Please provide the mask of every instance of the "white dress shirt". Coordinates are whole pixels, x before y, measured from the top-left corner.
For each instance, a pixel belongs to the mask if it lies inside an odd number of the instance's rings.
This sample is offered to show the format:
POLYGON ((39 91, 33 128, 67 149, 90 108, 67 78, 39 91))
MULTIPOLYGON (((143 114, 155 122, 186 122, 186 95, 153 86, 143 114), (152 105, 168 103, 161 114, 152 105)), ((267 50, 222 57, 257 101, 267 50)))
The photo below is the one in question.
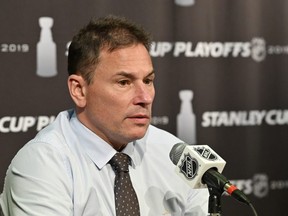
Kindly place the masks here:
MULTIPOLYGON (((111 146, 79 122, 74 112, 70 110, 59 114, 54 122, 38 133, 36 137, 25 145, 17 154, 12 161, 8 169, 1 201, 2 208, 5 216, 44 216, 115 216, 114 190, 113 190, 115 174, 108 162, 116 152, 111 146)), ((174 144, 181 142, 178 138, 167 132, 150 125, 146 134, 142 139, 129 143, 126 148, 122 151, 130 156, 132 160, 132 166, 129 167, 131 179, 139 200, 141 215, 146 216, 170 215, 177 216, 207 216, 209 194, 207 189, 192 189, 174 173, 175 166, 169 158, 169 152, 174 144)))

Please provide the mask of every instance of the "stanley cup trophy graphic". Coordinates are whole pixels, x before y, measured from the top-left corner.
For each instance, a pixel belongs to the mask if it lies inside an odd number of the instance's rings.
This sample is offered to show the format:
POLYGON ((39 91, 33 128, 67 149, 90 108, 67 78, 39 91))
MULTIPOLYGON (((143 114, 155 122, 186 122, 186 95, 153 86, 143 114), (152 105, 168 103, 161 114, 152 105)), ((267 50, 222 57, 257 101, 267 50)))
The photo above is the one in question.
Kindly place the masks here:
POLYGON ((181 101, 180 112, 177 116, 177 136, 185 142, 189 144, 196 144, 196 118, 194 113, 193 112, 192 102, 193 96, 193 92, 190 90, 182 90, 179 92, 179 96, 181 101))
POLYGON ((180 6, 190 6, 195 4, 195 0, 175 0, 175 4, 179 5, 180 6))
POLYGON ((53 19, 49 17, 40 17, 39 20, 39 24, 41 28, 40 39, 38 43, 37 44, 37 70, 36 74, 41 77, 52 77, 57 75, 56 49, 56 45, 53 41, 51 28, 53 25, 53 19))

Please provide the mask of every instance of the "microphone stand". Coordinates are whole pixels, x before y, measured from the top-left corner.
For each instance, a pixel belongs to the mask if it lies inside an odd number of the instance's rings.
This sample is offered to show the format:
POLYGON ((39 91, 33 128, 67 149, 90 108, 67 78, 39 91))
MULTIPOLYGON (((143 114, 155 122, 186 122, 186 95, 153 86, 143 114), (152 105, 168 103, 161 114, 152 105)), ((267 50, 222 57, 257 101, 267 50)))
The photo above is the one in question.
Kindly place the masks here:
POLYGON ((225 190, 218 188, 220 187, 214 187, 210 185, 207 185, 208 187, 209 192, 210 196, 209 195, 208 211, 210 216, 221 216, 221 197, 224 191, 225 190))

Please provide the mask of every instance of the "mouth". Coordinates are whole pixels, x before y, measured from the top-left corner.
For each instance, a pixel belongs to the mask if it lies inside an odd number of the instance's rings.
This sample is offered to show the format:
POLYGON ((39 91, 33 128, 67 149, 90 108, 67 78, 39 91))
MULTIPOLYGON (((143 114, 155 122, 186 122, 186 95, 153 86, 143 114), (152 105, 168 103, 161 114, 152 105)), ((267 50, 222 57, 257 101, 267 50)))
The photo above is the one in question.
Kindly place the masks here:
POLYGON ((134 123, 139 124, 145 124, 145 125, 150 122, 150 117, 148 115, 144 114, 138 114, 130 116, 129 115, 128 119, 133 121, 134 123))

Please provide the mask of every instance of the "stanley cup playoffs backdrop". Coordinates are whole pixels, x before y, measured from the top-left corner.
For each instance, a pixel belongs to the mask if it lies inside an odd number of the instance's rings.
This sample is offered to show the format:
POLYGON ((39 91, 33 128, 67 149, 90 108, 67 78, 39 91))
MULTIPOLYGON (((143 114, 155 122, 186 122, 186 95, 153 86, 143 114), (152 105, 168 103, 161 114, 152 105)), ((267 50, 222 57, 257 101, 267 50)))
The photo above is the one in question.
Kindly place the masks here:
MULTIPOLYGON (((178 136, 188 143, 208 144, 228 162, 223 173, 251 199, 259 214, 264 216, 285 215, 288 191, 288 165, 286 158, 288 147, 288 72, 288 3, 284 0, 241 0, 236 1, 222 0, 90 0, 83 1, 53 0, 23 0, 21 1, 0 1, 0 84, 1 88, 0 95, 1 100, 0 113, 0 180, 1 192, 6 170, 11 160, 18 150, 42 128, 53 121, 58 112, 73 107, 66 86, 67 72, 66 68, 67 56, 67 48, 72 37, 78 29, 88 22, 91 17, 98 17, 110 14, 123 15, 141 24, 153 34, 153 43, 151 52, 156 72, 156 95, 153 111, 152 123, 178 136)), ((253 215, 249 207, 223 195, 222 202, 223 215, 253 215)))

